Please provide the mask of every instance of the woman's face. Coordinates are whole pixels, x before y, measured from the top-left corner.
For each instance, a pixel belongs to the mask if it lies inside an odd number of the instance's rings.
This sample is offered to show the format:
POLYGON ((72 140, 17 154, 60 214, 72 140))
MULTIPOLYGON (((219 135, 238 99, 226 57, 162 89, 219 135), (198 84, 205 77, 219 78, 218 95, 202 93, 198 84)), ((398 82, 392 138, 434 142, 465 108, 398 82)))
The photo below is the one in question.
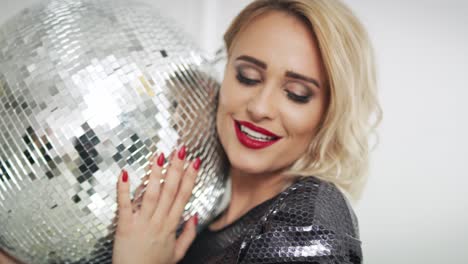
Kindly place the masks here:
POLYGON ((220 92, 217 116, 217 130, 222 145, 233 168, 249 174, 262 174, 276 172, 290 165, 302 155, 315 135, 325 109, 325 90, 323 68, 318 46, 312 33, 300 20, 288 14, 276 11, 272 11, 258 17, 249 23, 237 36, 232 46, 220 92))

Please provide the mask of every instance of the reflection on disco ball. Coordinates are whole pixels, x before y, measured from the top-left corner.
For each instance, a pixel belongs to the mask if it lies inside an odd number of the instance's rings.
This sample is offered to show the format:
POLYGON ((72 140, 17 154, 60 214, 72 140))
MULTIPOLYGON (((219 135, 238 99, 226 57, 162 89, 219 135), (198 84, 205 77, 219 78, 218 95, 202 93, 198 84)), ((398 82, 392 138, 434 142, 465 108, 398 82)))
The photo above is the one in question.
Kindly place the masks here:
POLYGON ((202 226, 214 217, 226 187, 225 158, 216 137, 215 120, 216 94, 220 85, 213 77, 208 63, 174 27, 171 23, 141 4, 91 0, 53 0, 27 9, 0 27, 0 248, 27 263, 109 263, 115 226, 116 192, 115 187, 118 176, 124 167, 129 171, 133 191, 140 183, 140 178, 146 174, 150 156, 159 151, 168 154, 183 144, 189 148, 188 159, 202 157, 203 164, 191 199, 184 213, 185 220, 198 211, 202 226))

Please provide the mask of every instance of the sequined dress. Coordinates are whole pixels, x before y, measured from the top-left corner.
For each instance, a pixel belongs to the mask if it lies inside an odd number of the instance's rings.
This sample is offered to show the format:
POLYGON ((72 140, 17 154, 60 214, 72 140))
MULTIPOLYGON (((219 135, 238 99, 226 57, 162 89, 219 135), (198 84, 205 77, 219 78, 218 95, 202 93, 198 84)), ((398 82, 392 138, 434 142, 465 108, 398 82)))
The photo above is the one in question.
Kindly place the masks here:
POLYGON ((199 234, 180 263, 185 264, 204 264, 221 263, 225 264, 238 263, 313 263, 317 264, 340 263, 353 264, 362 263, 362 256, 357 219, 351 206, 346 198, 336 186, 313 177, 304 177, 295 182, 285 190, 274 197, 256 206, 234 222, 219 230, 213 231, 207 227, 199 234))

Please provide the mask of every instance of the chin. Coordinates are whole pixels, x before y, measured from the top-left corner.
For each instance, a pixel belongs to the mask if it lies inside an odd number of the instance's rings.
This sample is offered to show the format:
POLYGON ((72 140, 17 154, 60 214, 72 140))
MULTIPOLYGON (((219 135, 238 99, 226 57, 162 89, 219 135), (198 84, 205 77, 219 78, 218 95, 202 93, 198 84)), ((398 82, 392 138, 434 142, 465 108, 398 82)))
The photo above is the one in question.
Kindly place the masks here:
POLYGON ((258 160, 252 159, 246 159, 248 160, 240 159, 239 158, 234 160, 233 159, 229 159, 231 167, 232 168, 239 171, 243 174, 262 174, 271 170, 271 168, 270 167, 265 165, 258 162, 258 160))

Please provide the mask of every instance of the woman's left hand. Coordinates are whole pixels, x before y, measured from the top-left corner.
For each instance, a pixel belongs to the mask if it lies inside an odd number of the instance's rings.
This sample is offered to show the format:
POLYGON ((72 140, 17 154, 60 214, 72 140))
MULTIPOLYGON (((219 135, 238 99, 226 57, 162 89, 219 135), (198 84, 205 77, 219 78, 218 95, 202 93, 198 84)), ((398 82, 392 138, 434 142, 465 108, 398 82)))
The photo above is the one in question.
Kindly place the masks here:
POLYGON ((163 185, 159 184, 162 177, 162 167, 164 163, 164 154, 154 158, 152 169, 140 209, 135 210, 130 199, 128 176, 127 172, 123 171, 118 181, 117 191, 118 199, 118 218, 113 250, 113 264, 132 264, 136 263, 143 264, 159 264, 176 263, 182 259, 196 235, 196 225, 198 220, 196 215, 186 222, 180 235, 176 240, 176 230, 181 219, 186 204, 190 198, 197 174, 201 162, 199 158, 194 161, 184 171, 185 147, 182 147, 177 154, 172 156, 163 185))

